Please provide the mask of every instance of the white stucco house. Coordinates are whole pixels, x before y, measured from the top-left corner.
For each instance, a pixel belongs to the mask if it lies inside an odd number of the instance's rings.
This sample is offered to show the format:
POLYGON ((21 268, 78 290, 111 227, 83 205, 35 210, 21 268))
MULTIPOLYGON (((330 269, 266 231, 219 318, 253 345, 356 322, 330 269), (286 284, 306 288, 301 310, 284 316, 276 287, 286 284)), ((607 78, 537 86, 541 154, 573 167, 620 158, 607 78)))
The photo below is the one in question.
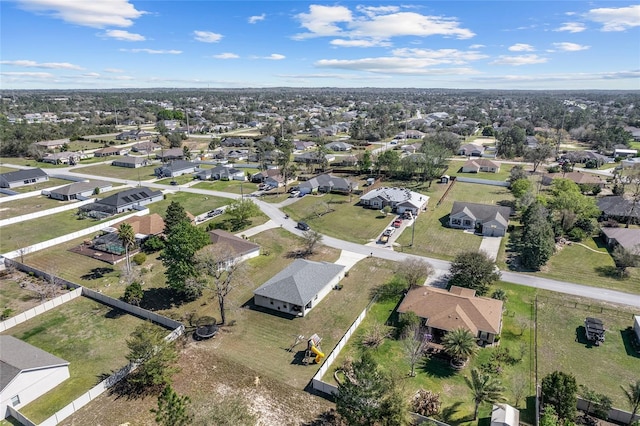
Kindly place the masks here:
POLYGON ((0 335, 0 395, 0 420, 9 416, 8 409, 9 405, 17 410, 51 390, 70 377, 68 362, 18 339, 9 335, 0 335))
POLYGON ((327 262, 319 262, 302 259, 297 259, 254 291, 254 302, 257 306, 292 315, 303 317, 321 301, 338 284, 345 274, 345 266, 327 262))
POLYGON ((389 205, 395 213, 402 214, 408 210, 416 217, 420 212, 426 208, 429 198, 428 196, 402 188, 397 188, 381 187, 372 190, 361 196, 359 204, 365 207, 375 209, 381 209, 389 205))

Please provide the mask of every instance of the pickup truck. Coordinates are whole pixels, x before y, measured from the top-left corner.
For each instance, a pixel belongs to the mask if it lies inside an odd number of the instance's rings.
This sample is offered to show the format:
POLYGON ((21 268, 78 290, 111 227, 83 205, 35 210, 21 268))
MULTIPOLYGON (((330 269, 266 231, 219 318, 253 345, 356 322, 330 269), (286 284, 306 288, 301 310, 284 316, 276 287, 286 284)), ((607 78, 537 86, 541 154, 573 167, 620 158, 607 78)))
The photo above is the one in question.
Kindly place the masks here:
POLYGON ((380 240, 379 241, 384 244, 388 242, 389 238, 389 235, 385 234, 383 234, 380 238, 380 240))

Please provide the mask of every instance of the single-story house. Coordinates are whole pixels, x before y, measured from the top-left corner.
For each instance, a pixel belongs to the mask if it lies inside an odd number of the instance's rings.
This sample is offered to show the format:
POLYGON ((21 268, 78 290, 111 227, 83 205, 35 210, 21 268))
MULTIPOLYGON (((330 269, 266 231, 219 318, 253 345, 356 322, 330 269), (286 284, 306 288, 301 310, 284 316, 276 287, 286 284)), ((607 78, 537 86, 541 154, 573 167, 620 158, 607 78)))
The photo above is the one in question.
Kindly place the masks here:
MULTIPOLYGON (((321 154, 316 151, 310 151, 312 152, 307 152, 294 156, 294 162, 310 164, 319 164, 324 163, 321 154)), ((324 159, 329 163, 335 161, 336 157, 331 154, 325 154, 324 159)))
POLYGON ((14 188, 41 182, 49 181, 49 175, 39 168, 34 168, 32 169, 16 170, 16 171, 0 174, 0 188, 14 188))
POLYGON ((133 130, 125 131, 117 135, 116 136, 116 140, 127 141, 133 141, 151 137, 152 133, 141 130, 133 130))
POLYGON ((146 141, 135 144, 131 147, 131 151, 143 154, 148 154, 155 151, 160 150, 162 147, 158 144, 155 143, 151 141, 146 141))
MULTIPOLYGON (((158 214, 154 213, 149 215, 132 217, 109 227, 102 229, 103 233, 95 238, 91 242, 91 249, 120 256, 126 253, 125 249, 118 233, 119 227, 124 223, 128 223, 132 227, 135 238, 135 246, 128 251, 132 253, 136 252, 142 243, 151 236, 161 235, 164 231, 165 225, 163 218, 158 214)), ((100 256, 99 259, 114 264, 122 259, 104 257, 100 256)))
POLYGON ((210 240, 212 244, 223 246, 232 256, 234 262, 242 262, 260 255, 260 246, 248 240, 239 237, 221 229, 217 229, 215 230, 209 231, 210 240))
POLYGON ((184 157, 184 152, 182 148, 171 148, 169 149, 160 150, 160 152, 156 152, 156 158, 164 162, 176 160, 182 160, 184 157))
POLYGON ((226 157, 231 160, 240 161, 248 159, 249 154, 248 150, 244 149, 239 149, 241 150, 231 150, 227 153, 226 157))
POLYGON ((327 193, 333 192, 340 193, 348 193, 358 188, 357 184, 348 179, 334 176, 327 174, 321 174, 299 184, 298 188, 301 194, 308 194, 316 192, 327 193))
POLYGON ((458 155, 468 156, 481 157, 485 151, 485 147, 481 145, 473 144, 465 144, 460 147, 458 151, 458 155))
POLYGON ((453 228, 466 229, 473 229, 485 236, 505 236, 508 225, 508 221, 512 211, 510 207, 455 201, 452 208, 449 218, 449 226, 453 228))
POLYGON ((616 157, 635 157, 639 154, 637 149, 617 148, 614 151, 613 156, 616 157))
POLYGON ((124 155, 129 152, 129 148, 113 146, 114 147, 108 147, 100 149, 94 151, 94 156, 97 157, 104 157, 109 156, 124 155))
POLYGON ((567 160, 573 163, 586 163, 590 161, 595 163, 599 166, 608 163, 611 159, 604 155, 598 153, 594 151, 569 151, 561 156, 561 159, 567 160))
POLYGON ((401 132, 393 137, 397 140, 414 139, 423 139, 425 135, 426 134, 422 132, 417 130, 411 129, 405 132, 401 132))
POLYGON ((407 144, 401 146, 401 150, 405 153, 410 154, 415 154, 419 149, 421 145, 422 144, 407 144))
POLYGON ((607 245, 612 249, 619 245, 626 250, 636 254, 640 255, 640 229, 634 228, 625 228, 621 227, 617 228, 613 227, 603 227, 601 231, 607 245))
POLYGON ((69 164, 73 165, 78 163, 82 159, 87 158, 87 155, 82 152, 78 152, 64 151, 66 152, 51 153, 42 158, 42 162, 54 164, 69 164))
POLYGON ((579 185, 596 185, 602 188, 606 185, 606 181, 599 176, 591 173, 575 172, 569 172, 565 173, 550 173, 542 175, 541 183, 547 186, 552 185, 554 179, 568 179, 579 185))
POLYGON ((277 177, 281 175, 280 170, 281 169, 275 168, 270 168, 265 170, 264 170, 257 173, 251 176, 251 181, 255 183, 261 183, 265 182, 266 179, 270 177, 277 177))
POLYGON ((624 224, 628 221, 630 216, 633 223, 640 223, 640 203, 634 207, 632 200, 628 199, 623 196, 606 196, 597 199, 597 204, 602 213, 602 219, 613 219, 624 224))
POLYGON ((80 199, 87 199, 96 194, 96 188, 98 194, 102 192, 109 191, 112 189, 112 183, 104 181, 83 181, 79 182, 76 182, 54 189, 49 190, 46 192, 49 198, 64 201, 68 201, 80 199))
POLYGON ((314 142, 306 141, 298 141, 293 141, 294 149, 300 151, 305 151, 314 147, 315 147, 315 143, 314 142))
POLYGON ((254 302, 257 306, 297 316, 304 316, 320 302, 339 282, 344 276, 346 266, 325 262, 319 262, 302 259, 297 259, 254 291, 254 302))
POLYGON ((353 145, 350 144, 345 142, 330 142, 325 145, 326 148, 332 151, 349 151, 353 149, 353 145))
POLYGON ((10 335, 0 335, 0 390, 0 420, 5 419, 9 415, 7 407, 11 406, 17 410, 51 390, 70 377, 69 370, 69 362, 55 356, 43 350, 33 346, 10 335))
POLYGON ((70 143, 70 138, 66 138, 64 139, 52 140, 35 142, 34 145, 47 149, 51 150, 60 149, 66 144, 70 143))
POLYGON ((163 199, 163 195, 162 191, 152 189, 145 187, 137 187, 122 191, 92 203, 79 207, 80 212, 86 213, 92 217, 102 218, 119 213, 135 209, 140 207, 163 199))
POLYGON ((229 180, 246 181, 246 175, 244 170, 238 169, 228 166, 218 165, 213 168, 209 169, 204 169, 200 171, 196 174, 196 177, 201 180, 229 180))
POLYGON ((472 173, 485 172, 498 173, 500 170, 500 164, 487 159, 469 159, 462 167, 462 173, 472 173))
POLYGON ((223 146, 230 147, 237 147, 252 146, 253 144, 253 140, 251 139, 237 138, 224 138, 221 142, 222 147, 223 146))
POLYGON ((359 203, 365 207, 375 209, 382 209, 386 206, 390 206, 397 214, 402 214, 406 211, 410 211, 415 217, 419 214, 421 210, 425 209, 429 199, 428 196, 402 188, 392 187, 394 188, 384 187, 380 187, 372 190, 361 196, 359 203))
POLYGON ((113 160, 111 164, 113 166, 131 168, 135 168, 144 167, 150 165, 151 161, 144 157, 136 156, 127 156, 117 159, 113 160))
POLYGON ((519 426, 519 410, 509 405, 504 403, 494 404, 492 408, 491 421, 490 426, 519 426))
POLYGON ((502 326, 502 316, 503 302, 499 300, 485 297, 479 297, 475 295, 475 290, 455 286, 451 286, 449 290, 432 287, 421 286, 410 289, 404 297, 397 310, 400 315, 409 312, 414 312, 422 321, 427 333, 433 335, 433 341, 437 343, 448 332, 460 328, 468 329, 478 339, 480 344, 494 344, 496 336, 500 334, 502 326))
POLYGON ((168 164, 158 167, 154 169, 154 173, 158 178, 169 177, 173 177, 180 176, 186 174, 193 173, 199 170, 199 164, 183 160, 174 160, 168 164))

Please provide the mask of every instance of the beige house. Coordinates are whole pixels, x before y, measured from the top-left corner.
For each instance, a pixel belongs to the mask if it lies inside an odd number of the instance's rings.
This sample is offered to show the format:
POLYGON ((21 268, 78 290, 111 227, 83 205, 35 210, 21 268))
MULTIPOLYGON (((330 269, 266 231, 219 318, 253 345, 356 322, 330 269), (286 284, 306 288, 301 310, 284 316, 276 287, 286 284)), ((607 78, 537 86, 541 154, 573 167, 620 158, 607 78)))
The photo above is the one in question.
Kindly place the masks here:
POLYGON ((475 296, 475 290, 460 287, 452 286, 450 290, 430 287, 417 287, 408 291, 397 310, 400 315, 409 312, 414 312, 421 319, 429 334, 433 335, 433 341, 438 342, 446 333, 455 329, 462 328, 469 330, 478 339, 478 343, 482 345, 492 345, 495 341, 495 337, 500 334, 502 325, 502 316, 503 302, 495 299, 475 296))
POLYGON ((473 159, 466 161, 462 168, 462 173, 474 173, 483 172, 498 173, 500 170, 500 164, 487 159, 473 159))

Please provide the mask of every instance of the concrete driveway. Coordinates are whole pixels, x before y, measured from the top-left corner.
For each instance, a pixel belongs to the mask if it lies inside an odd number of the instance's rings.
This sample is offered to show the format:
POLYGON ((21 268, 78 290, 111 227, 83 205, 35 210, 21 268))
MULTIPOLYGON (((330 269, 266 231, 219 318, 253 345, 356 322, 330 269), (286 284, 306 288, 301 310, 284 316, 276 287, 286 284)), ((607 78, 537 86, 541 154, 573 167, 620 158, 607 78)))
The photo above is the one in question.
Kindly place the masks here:
POLYGON ((488 237, 484 236, 482 240, 479 250, 485 252, 491 260, 496 261, 499 250, 502 237, 488 237))

